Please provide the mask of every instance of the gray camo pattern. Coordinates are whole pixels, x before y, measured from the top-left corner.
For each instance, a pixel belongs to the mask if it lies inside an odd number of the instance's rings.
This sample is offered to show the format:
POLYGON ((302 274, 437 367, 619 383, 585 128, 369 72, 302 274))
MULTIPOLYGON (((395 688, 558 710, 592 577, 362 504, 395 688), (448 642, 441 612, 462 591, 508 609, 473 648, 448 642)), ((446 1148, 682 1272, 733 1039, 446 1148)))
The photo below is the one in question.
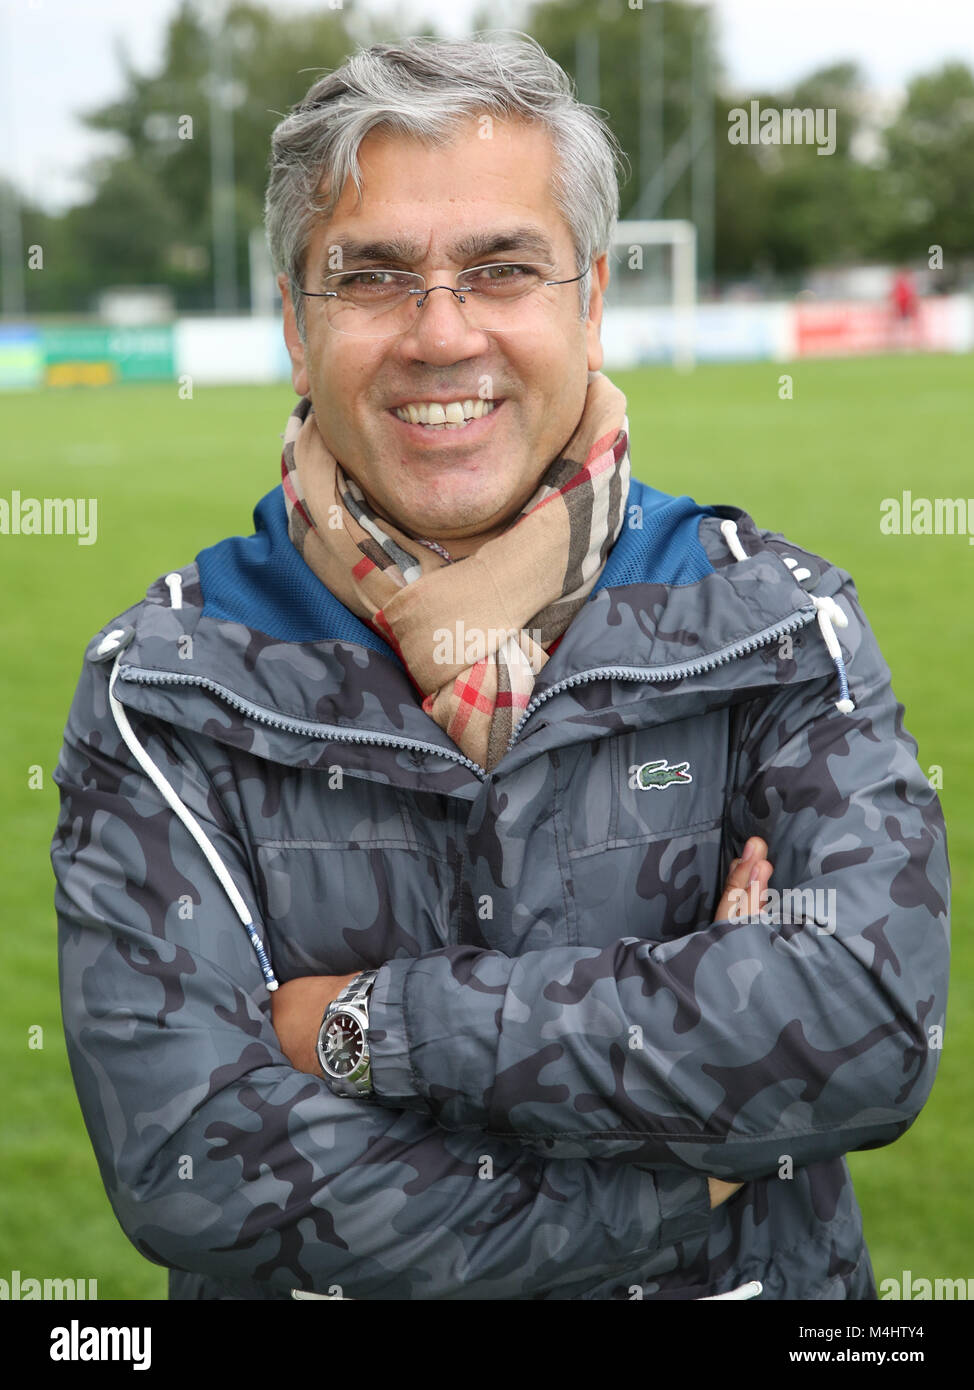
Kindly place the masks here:
POLYGON ((849 575, 723 507, 736 520, 749 561, 734 563, 712 517, 699 530, 716 572, 684 588, 644 583, 600 591, 577 615, 535 686, 545 698, 492 774, 470 764, 423 711, 400 665, 347 642, 285 643, 235 622, 204 618, 196 564, 183 569, 183 607, 174 609, 164 580, 94 637, 81 671, 56 772, 62 806, 52 845, 63 1014, 73 1078, 109 1200, 124 1233, 147 1259, 169 1267, 172 1298, 289 1298, 294 1288, 358 1299, 697 1299, 759 1278, 765 1299, 863 1299, 877 1296, 845 1153, 892 1143, 911 1125, 929 1096, 940 1053, 929 1031, 945 1024, 948 952, 948 867, 943 820, 849 575), (108 707, 109 662, 89 659, 108 630, 133 626, 115 689, 141 742, 214 842, 261 930, 278 978, 379 968, 371 1009, 375 1102, 348 1101, 287 1064, 270 1022, 270 998, 245 932, 199 848, 128 752, 108 707), (835 890, 835 931, 809 920, 711 922, 729 864, 750 833, 769 841, 777 886, 835 890), (835 671, 813 618, 810 593, 835 595, 852 620, 840 634, 856 710, 839 714, 835 671), (692 784, 639 788, 639 765, 689 761, 692 784), (706 1175, 746 1182, 739 1194, 711 1213, 706 1175), (784 624, 792 633, 724 661, 719 655, 784 624), (666 668, 716 656, 712 669, 671 679, 666 668), (796 582, 784 554, 813 572, 796 582), (560 684, 607 667, 625 671, 560 684))

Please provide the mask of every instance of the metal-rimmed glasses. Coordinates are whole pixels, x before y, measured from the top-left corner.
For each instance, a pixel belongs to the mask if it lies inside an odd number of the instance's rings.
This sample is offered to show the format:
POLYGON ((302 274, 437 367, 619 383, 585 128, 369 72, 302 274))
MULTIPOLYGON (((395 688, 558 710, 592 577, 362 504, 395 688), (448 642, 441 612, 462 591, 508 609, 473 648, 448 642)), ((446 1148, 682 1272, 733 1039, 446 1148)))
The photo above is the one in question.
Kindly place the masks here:
POLYGON ((416 321, 413 305, 419 310, 434 289, 446 289, 464 305, 468 325, 478 330, 508 333, 534 327, 534 315, 529 311, 539 305, 535 292, 544 287, 579 282, 587 272, 565 280, 547 279, 555 270, 550 264, 520 263, 492 263, 457 272, 454 287, 447 284, 428 286, 425 277, 418 273, 373 267, 332 273, 324 278, 322 292, 300 291, 303 296, 324 299, 328 323, 335 331, 356 337, 379 338, 401 335, 416 321))

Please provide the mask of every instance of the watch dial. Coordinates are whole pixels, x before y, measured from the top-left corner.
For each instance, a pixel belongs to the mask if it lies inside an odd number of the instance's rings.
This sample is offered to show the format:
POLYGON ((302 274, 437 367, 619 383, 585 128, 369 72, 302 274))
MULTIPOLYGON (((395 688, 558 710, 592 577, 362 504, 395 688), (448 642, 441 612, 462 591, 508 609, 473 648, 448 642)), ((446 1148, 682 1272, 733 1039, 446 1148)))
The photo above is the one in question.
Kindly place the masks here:
POLYGON ((358 1067, 364 1057, 365 1043, 362 1029, 357 1020, 350 1014, 337 1013, 331 1021, 325 1031, 323 1049, 330 1071, 339 1076, 345 1076, 358 1067))

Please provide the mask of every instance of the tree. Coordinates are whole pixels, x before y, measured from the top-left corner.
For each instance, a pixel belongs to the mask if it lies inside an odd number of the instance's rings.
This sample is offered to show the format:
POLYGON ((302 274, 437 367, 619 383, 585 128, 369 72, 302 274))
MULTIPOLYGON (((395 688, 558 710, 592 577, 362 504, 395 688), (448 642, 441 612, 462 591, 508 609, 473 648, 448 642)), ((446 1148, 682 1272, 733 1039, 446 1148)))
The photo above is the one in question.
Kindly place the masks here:
MULTIPOLYGON (((92 165, 93 194, 89 202, 67 212, 60 228, 70 246, 71 272, 28 285, 30 309, 52 308, 51 299, 60 292, 59 308, 89 309, 95 293, 109 285, 134 282, 164 284, 174 289, 180 308, 212 308, 211 244, 210 107, 212 8, 197 0, 184 0, 167 31, 161 62, 153 73, 139 73, 120 50, 123 88, 120 98, 84 116, 89 127, 117 136, 120 151, 92 165)), ((283 16, 259 5, 238 0, 227 8, 216 41, 228 47, 234 148, 234 188, 238 282, 246 287, 250 230, 261 225, 271 131, 283 115, 302 98, 316 76, 340 66, 356 45, 340 8, 283 16)), ((383 24, 359 17, 355 27, 367 43, 383 35, 383 24)))
POLYGON ((974 253, 974 73, 961 63, 951 63, 930 74, 915 77, 908 86, 906 102, 885 133, 884 144, 888 162, 883 177, 887 201, 897 211, 880 243, 886 253, 900 259, 926 258, 929 246, 936 243, 944 248, 945 268, 974 253))
POLYGON ((816 265, 858 259, 877 234, 883 218, 879 173, 856 157, 856 144, 865 120, 867 97, 862 74, 854 63, 841 63, 816 71, 788 90, 752 92, 724 101, 724 135, 718 142, 717 174, 718 268, 724 275, 749 273, 761 266, 781 274, 796 273, 816 265), (759 110, 820 112, 822 143, 736 144, 727 139, 735 107, 751 112, 752 101, 759 110), (830 134, 835 138, 832 153, 818 153, 831 147, 830 134))

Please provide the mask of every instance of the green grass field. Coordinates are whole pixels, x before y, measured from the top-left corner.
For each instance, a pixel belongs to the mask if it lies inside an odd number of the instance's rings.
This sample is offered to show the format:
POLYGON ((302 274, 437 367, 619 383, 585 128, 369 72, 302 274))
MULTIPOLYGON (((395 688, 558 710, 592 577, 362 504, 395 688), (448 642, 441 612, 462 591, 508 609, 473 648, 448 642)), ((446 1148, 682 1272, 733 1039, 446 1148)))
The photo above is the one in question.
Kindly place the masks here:
MULTIPOLYGON (((51 777, 86 641, 109 620, 143 595, 150 582, 227 534, 250 533, 252 506, 279 481, 280 436, 295 397, 288 387, 198 390, 193 401, 179 400, 175 384, 0 396, 0 495, 97 498, 98 543, 80 547, 71 536, 0 536, 0 569, 4 598, 2 638, 3 984, 4 1119, 0 1141, 0 1276, 97 1278, 99 1298, 165 1298, 165 1272, 134 1252, 111 1214, 75 1098, 61 1032, 49 847, 59 800, 51 777), (43 1027, 43 1048, 28 1048, 29 1028, 43 1027), (29 786, 35 766, 42 768, 43 787, 29 786)), ((664 491, 747 507, 756 520, 850 570, 890 666, 924 769, 941 766, 954 882, 954 970, 942 1066, 932 1098, 912 1130, 895 1145, 850 1157, 877 1277, 974 1277, 974 1216, 966 1180, 974 1133, 971 941, 964 930, 974 862, 974 739, 972 735, 974 550, 965 536, 884 536, 879 531, 880 501, 908 489, 920 497, 973 495, 970 428, 974 359, 937 357, 704 367, 684 377, 665 369, 609 373, 628 398, 633 466, 639 477, 664 491), (794 399, 780 401, 777 380, 783 371, 794 378, 794 399)))

